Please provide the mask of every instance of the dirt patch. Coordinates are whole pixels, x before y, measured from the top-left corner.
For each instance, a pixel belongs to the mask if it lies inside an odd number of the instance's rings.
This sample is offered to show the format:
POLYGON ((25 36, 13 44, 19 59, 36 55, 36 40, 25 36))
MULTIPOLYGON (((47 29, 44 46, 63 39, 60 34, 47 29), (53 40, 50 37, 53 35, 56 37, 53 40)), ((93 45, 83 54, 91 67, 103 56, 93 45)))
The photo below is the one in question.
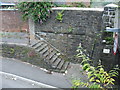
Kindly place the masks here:
POLYGON ((42 57, 37 53, 39 52, 37 52, 33 49, 29 47, 23 46, 14 45, 12 44, 13 45, 7 44, 3 44, 1 45, 0 46, 1 47, 2 47, 0 50, 0 55, 4 57, 13 58, 26 62, 27 62, 40 67, 43 68, 48 69, 46 70, 51 70, 51 66, 47 63, 46 63, 42 57))

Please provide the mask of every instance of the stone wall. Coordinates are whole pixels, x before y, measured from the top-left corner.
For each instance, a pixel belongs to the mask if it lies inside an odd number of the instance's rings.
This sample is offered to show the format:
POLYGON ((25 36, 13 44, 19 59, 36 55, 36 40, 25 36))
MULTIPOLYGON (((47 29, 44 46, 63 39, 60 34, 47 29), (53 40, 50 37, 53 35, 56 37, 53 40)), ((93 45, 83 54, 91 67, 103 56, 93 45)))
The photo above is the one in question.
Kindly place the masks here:
MULTIPOLYGON (((41 25, 42 24, 36 23, 35 26, 35 31, 36 33, 39 32, 39 35, 50 43, 58 49, 63 53, 67 55, 71 58, 73 58, 74 55, 76 55, 76 51, 79 44, 80 42, 84 48, 87 49, 88 54, 91 55, 93 52, 92 48, 93 48, 94 41, 97 37, 97 33, 98 35, 102 29, 102 16, 103 10, 97 9, 99 10, 91 9, 83 9, 75 8, 74 10, 70 9, 65 10, 64 9, 63 15, 63 21, 61 22, 56 19, 57 13, 62 11, 63 9, 58 8, 60 9, 59 10, 55 9, 53 9, 53 13, 52 13, 50 18, 48 18, 48 20, 41 25)), ((94 49, 95 52, 94 53, 92 56, 95 58, 93 59, 98 59, 99 57, 99 52, 98 48, 96 48, 96 50, 94 49)), ((98 47, 99 47, 100 43, 99 43, 100 38, 99 36, 96 43, 96 47, 98 47)))
POLYGON ((23 15, 17 10, 0 10, 0 17, 1 15, 0 21, 1 25, 0 26, 0 31, 5 32, 26 32, 28 29, 28 23, 23 21, 21 16, 23 15))

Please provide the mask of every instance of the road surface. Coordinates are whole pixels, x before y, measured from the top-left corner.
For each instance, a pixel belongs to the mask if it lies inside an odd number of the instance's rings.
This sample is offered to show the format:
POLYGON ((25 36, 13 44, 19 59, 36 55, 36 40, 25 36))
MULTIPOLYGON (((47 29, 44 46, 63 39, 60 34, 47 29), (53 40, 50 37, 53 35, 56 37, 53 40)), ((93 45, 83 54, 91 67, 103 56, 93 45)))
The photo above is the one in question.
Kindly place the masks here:
POLYGON ((42 86, 34 84, 34 83, 20 79, 16 78, 13 78, 8 75, 6 76, 0 75, 1 78, 2 76, 2 82, 0 82, 0 85, 2 85, 2 88, 44 88, 42 86))
MULTIPOLYGON (((2 64, 2 70, 0 71, 12 74, 18 76, 32 80, 38 82, 49 85, 60 88, 70 88, 71 86, 71 84, 69 80, 63 75, 59 73, 55 73, 49 74, 42 70, 38 67, 34 66, 30 64, 25 63, 18 60, 13 59, 5 58, 0 57, 0 65, 1 63, 0 67, 2 64)), ((15 81, 7 80, 3 77, 3 80, 6 80, 5 81, 3 81, 3 83, 3 87, 12 87, 14 86, 10 86, 13 84, 8 85, 7 85, 6 81, 14 83, 17 82, 15 81)), ((21 83, 25 84, 23 83, 25 82, 19 81, 17 81, 19 83, 17 84, 20 88, 21 87, 20 84, 22 85, 21 83)), ((27 86, 25 87, 29 87, 29 86, 26 82, 27 86)), ((31 85, 30 87, 32 87, 31 85)))

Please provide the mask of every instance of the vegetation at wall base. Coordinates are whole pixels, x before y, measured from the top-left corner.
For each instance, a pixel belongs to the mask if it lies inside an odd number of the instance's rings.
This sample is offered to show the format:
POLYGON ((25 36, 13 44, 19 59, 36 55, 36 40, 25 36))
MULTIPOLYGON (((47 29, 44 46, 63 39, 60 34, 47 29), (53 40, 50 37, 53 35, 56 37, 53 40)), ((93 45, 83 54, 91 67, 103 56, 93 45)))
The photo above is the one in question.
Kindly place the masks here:
POLYGON ((49 63, 45 62, 41 55, 38 55, 40 54, 33 49, 29 47, 16 45, 14 44, 15 45, 7 44, 3 44, 1 45, 0 45, 2 48, 2 50, 0 50, 0 54, 2 57, 13 58, 14 58, 21 61, 29 63, 38 67, 43 68, 47 70, 53 70, 51 67, 51 65, 49 63))
POLYGON ((77 57, 78 57, 83 59, 82 63, 81 61, 82 69, 87 72, 87 74, 89 81, 87 82, 83 82, 80 80, 73 80, 73 86, 72 88, 76 89, 80 87, 81 85, 81 87, 92 88, 92 89, 94 88, 98 88, 104 90, 108 90, 108 88, 114 88, 113 84, 114 86, 115 84, 115 79, 113 79, 119 76, 119 72, 120 70, 117 64, 115 67, 116 68, 114 68, 108 72, 104 70, 103 65, 102 67, 101 62, 99 63, 97 67, 91 66, 92 65, 88 62, 91 61, 83 52, 85 50, 80 46, 79 45, 77 52, 78 52, 77 57))

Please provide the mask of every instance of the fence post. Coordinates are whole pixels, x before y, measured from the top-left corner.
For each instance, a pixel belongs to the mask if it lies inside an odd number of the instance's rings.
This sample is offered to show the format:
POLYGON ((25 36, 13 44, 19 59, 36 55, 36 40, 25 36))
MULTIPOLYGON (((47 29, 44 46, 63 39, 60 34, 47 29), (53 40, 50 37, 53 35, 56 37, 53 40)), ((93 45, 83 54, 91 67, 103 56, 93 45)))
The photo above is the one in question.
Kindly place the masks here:
POLYGON ((31 41, 35 39, 35 23, 34 22, 30 17, 28 21, 29 25, 29 32, 30 42, 31 44, 31 41))

